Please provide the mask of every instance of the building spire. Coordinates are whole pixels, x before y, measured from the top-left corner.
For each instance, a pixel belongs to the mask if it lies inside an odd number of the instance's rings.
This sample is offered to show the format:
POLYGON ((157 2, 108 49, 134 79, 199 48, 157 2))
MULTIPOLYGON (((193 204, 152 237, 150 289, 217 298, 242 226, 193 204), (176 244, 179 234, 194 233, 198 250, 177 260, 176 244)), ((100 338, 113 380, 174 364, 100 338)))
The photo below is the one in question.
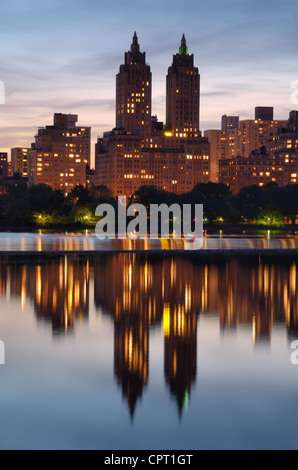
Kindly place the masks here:
POLYGON ((140 51, 140 47, 138 41, 138 37, 136 31, 134 32, 133 41, 131 47, 131 52, 134 53, 139 53, 140 51))
POLYGON ((188 53, 188 49, 186 41, 185 34, 183 34, 181 42, 181 45, 179 49, 179 54, 182 55, 189 55, 188 53))

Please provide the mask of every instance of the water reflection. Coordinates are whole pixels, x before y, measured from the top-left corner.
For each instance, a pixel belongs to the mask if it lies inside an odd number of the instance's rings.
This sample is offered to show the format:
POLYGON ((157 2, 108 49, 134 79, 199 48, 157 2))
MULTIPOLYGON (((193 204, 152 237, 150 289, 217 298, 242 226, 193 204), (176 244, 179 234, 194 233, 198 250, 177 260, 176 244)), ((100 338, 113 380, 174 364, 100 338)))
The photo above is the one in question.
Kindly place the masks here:
POLYGON ((175 239, 164 240, 160 239, 136 240, 129 239, 123 240, 103 240, 97 239, 94 233, 68 233, 64 234, 28 233, 0 233, 0 253, 39 253, 43 252, 50 253, 92 252, 128 252, 151 251, 192 251, 196 250, 207 251, 227 251, 232 250, 236 251, 251 252, 255 250, 266 251, 270 250, 279 251, 289 250, 298 251, 298 240, 297 235, 285 233, 281 234, 268 231, 259 236, 247 234, 234 236, 230 234, 221 232, 220 235, 209 234, 205 232, 205 238, 197 238, 193 240, 175 239))
POLYGON ((46 321, 52 325, 54 335, 70 331, 74 328, 75 323, 77 319, 83 320, 88 318, 89 310, 89 261, 81 261, 77 258, 70 259, 67 257, 63 257, 42 262, 26 263, 1 261, 1 295, 9 295, 13 297, 21 297, 21 308, 24 310, 28 297, 34 302, 35 312, 38 319, 46 321))
POLYGON ((179 415, 187 408, 197 373, 197 331, 199 316, 218 316, 222 331, 234 329, 241 325, 250 325, 253 344, 264 340, 270 341, 272 326, 276 324, 286 325, 289 342, 298 336, 297 260, 283 258, 265 259, 252 257, 213 259, 209 257, 123 254, 91 257, 74 255, 24 261, 14 258, 0 258, 0 296, 19 298, 22 310, 29 300, 33 302, 37 320, 49 322, 55 335, 69 334, 76 327, 76 323, 89 320, 90 292, 94 292, 94 302, 97 308, 112 319, 114 324, 114 373, 133 418, 138 400, 142 397, 149 378, 149 349, 150 331, 157 327, 163 328, 164 340, 164 376, 170 394, 176 401, 179 415))

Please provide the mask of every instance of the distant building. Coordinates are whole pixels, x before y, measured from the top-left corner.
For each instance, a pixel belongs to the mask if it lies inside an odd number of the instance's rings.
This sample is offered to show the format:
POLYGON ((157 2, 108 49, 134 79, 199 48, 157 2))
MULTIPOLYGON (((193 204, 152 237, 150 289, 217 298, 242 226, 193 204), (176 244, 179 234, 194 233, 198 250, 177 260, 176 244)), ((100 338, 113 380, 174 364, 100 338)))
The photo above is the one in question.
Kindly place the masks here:
MULTIPOLYGON (((219 182, 219 161, 222 159, 234 158, 239 155, 248 158, 255 150, 260 151, 261 147, 266 146, 268 141, 286 131, 288 127, 288 121, 259 120, 242 120, 241 122, 237 116, 222 116, 222 130, 206 130, 204 133, 205 137, 208 137, 210 144, 210 180, 213 182, 219 182)), ((258 115, 266 117, 266 113, 260 111, 258 115)), ((272 117, 268 110, 267 117, 272 117)))
POLYGON ((291 111, 289 117, 288 126, 288 130, 292 132, 298 132, 298 111, 291 111))
POLYGON ((9 178, 13 176, 12 173, 12 167, 11 162, 10 160, 7 164, 7 177, 9 178))
POLYGON ((229 116, 225 115, 223 116, 222 117, 222 125, 221 130, 224 131, 228 131, 239 128, 239 123, 240 119, 239 116, 229 116))
POLYGON ((255 120, 269 121, 273 121, 274 119, 274 108, 272 107, 256 107, 255 110, 255 120))
POLYGON ((173 64, 169 69, 167 80, 167 118, 166 129, 156 118, 151 116, 151 67, 145 63, 145 53, 140 52, 137 36, 135 32, 130 51, 125 54, 125 63, 121 65, 117 79, 116 127, 113 131, 105 133, 103 138, 99 138, 96 147, 96 168, 93 184, 107 186, 115 196, 121 195, 132 196, 141 185, 148 185, 179 194, 192 190, 195 185, 201 182, 208 182, 210 177, 209 160, 209 144, 207 138, 202 138, 199 129, 199 76, 198 69, 194 67, 194 55, 189 55, 184 34, 181 43, 179 53, 174 56, 173 64))
POLYGON ((228 157, 229 134, 227 131, 215 130, 206 130, 203 135, 208 138, 210 145, 210 181, 215 183, 219 181, 219 161, 228 157))
POLYGON ((0 152, 0 179, 6 179, 8 175, 8 160, 7 162, 8 157, 7 153, 0 152))
POLYGON ((35 143, 29 153, 29 185, 46 184, 67 194, 78 185, 86 186, 86 175, 87 167, 90 162, 90 139, 91 129, 88 127, 75 127, 78 117, 75 115, 54 114, 54 125, 39 129, 35 139, 35 143))
POLYGON ((21 176, 21 177, 28 178, 28 155, 30 150, 31 152, 31 148, 19 147, 17 148, 12 148, 11 151, 11 169, 12 175, 17 174, 21 176))
POLYGON ((268 154, 264 147, 260 152, 256 151, 251 154, 249 158, 245 158, 240 156, 230 159, 224 159, 219 162, 219 181, 224 184, 230 187, 233 194, 237 194, 243 187, 254 185, 263 186, 271 182, 275 182, 278 186, 282 186, 293 183, 297 183, 297 161, 286 158, 281 154, 268 154))
POLYGON ((267 146, 267 142, 274 137, 282 133, 288 127, 288 121, 258 120, 244 120, 240 122, 240 126, 238 130, 237 129, 233 130, 234 148, 235 155, 239 155, 248 158, 254 150, 260 150, 262 146, 267 146))

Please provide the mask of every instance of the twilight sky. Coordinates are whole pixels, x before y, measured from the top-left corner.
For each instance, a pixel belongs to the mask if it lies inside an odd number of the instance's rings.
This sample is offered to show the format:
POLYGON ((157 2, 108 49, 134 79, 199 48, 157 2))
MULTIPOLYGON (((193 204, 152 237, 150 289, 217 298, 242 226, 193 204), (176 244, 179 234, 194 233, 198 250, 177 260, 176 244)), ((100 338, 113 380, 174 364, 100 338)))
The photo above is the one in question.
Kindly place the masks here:
POLYGON ((93 144, 99 135, 115 126, 115 76, 131 43, 134 30, 138 33, 141 50, 147 52, 147 61, 151 66, 153 77, 153 114, 157 114, 160 120, 165 120, 166 72, 172 61, 172 55, 178 51, 182 34, 186 34, 190 53, 195 53, 195 64, 199 67, 201 75, 201 130, 219 128, 222 114, 238 114, 242 119, 253 118, 254 106, 269 105, 275 106, 275 118, 287 119, 289 111, 296 108, 291 102, 291 83, 298 78, 298 30, 297 26, 298 10, 298 0, 223 0, 125 0, 10 0, 0 3, 1 30, 0 53, 0 80, 4 82, 6 90, 6 104, 0 106, 0 151, 10 152, 10 148, 16 146, 30 146, 37 129, 51 123, 54 112, 74 113, 79 115, 79 125, 92 126, 92 136, 93 144))

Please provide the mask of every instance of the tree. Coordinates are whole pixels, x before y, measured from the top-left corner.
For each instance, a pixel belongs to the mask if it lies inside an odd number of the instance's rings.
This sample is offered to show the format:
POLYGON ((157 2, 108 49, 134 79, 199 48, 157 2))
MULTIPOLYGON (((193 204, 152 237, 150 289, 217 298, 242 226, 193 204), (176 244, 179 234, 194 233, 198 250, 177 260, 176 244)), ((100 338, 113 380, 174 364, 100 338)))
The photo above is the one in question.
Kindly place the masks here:
POLYGON ((60 209, 63 204, 65 200, 64 195, 62 191, 54 191, 50 186, 43 184, 30 187, 29 192, 31 210, 36 211, 41 211, 45 210, 51 211, 60 209))
POLYGON ((200 183, 195 186, 193 190, 194 191, 198 191, 202 194, 204 198, 208 200, 215 199, 223 199, 229 197, 232 193, 231 194, 231 189, 227 186, 221 183, 215 183, 210 182, 206 183, 200 183))
POLYGON ((91 198, 88 189, 81 185, 77 185, 72 191, 71 193, 76 199, 77 204, 80 205, 85 205, 91 202, 91 198))
POLYGON ((253 185, 248 187, 242 188, 238 194, 233 198, 232 203, 233 206, 239 214, 239 220, 250 221, 256 220, 260 213, 263 207, 264 203, 264 193, 263 189, 256 185, 253 185))
POLYGON ((90 194, 94 199, 101 200, 108 200, 106 201, 113 199, 113 194, 111 190, 106 186, 102 185, 98 186, 93 186, 90 190, 90 194))
POLYGON ((174 194, 158 189, 154 186, 147 186, 143 185, 134 194, 131 201, 133 203, 137 203, 142 204, 148 209, 151 204, 162 204, 164 203, 170 205, 176 200, 176 196, 174 194))

